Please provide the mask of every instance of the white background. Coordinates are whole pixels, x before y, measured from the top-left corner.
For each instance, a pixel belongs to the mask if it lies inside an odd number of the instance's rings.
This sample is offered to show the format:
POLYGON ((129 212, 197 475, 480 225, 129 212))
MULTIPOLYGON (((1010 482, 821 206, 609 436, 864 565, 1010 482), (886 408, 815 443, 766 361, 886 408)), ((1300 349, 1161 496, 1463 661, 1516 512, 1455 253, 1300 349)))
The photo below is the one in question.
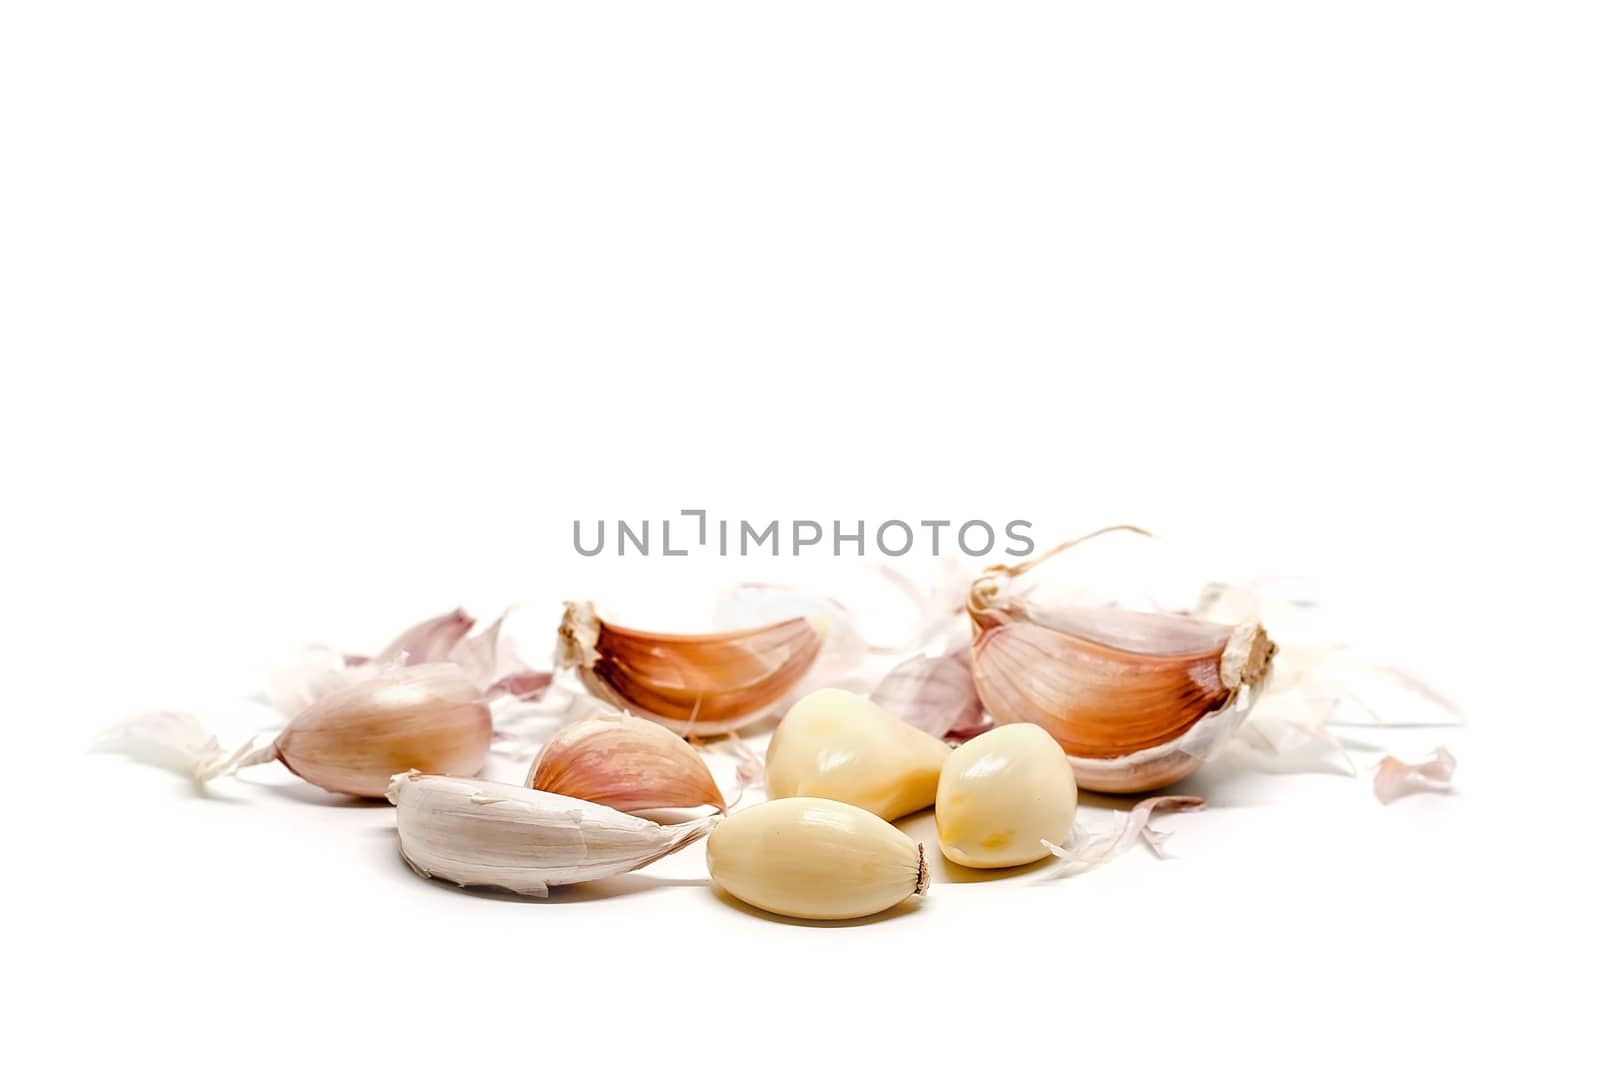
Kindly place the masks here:
POLYGON ((1577 1058, 1594 933, 1589 813, 1565 801, 1584 781, 1594 733, 1592 480, 1597 271, 1596 18, 1592 5, 1547 3, 877 4, 360 4, 9 3, 0 16, 0 327, 9 798, 5 953, 16 1046, 44 1062, 84 1054, 190 1061, 604 1062, 647 1053, 711 1063, 1007 1056, 1045 1062, 1378 1061, 1463 1051, 1577 1058), (831 928, 766 922, 713 896, 694 850, 642 875, 532 904, 453 892, 411 877, 396 857, 387 808, 336 806, 268 767, 199 799, 177 778, 82 752, 98 728, 131 710, 174 705, 226 718, 258 685, 264 660, 305 639, 369 650, 409 620, 462 603, 482 613, 519 600, 553 624, 561 597, 592 597, 649 622, 705 619, 712 590, 733 579, 851 581, 853 562, 581 559, 569 547, 572 519, 663 516, 691 506, 738 518, 1031 518, 1041 541, 1131 520, 1213 553, 1223 573, 1314 573, 1336 591, 1372 638, 1465 702, 1458 794, 1378 807, 1363 781, 1205 772, 1211 811, 1174 820, 1173 860, 1134 854, 1095 874, 1040 884, 937 884, 923 907, 876 924, 831 928))

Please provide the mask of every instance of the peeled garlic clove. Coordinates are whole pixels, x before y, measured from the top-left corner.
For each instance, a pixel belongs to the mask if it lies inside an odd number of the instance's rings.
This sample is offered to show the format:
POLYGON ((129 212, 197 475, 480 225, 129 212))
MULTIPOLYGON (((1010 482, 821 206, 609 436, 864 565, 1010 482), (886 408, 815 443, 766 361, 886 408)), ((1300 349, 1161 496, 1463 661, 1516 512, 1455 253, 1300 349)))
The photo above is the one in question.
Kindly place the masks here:
POLYGON ((544 746, 525 780, 528 788, 579 798, 627 812, 666 808, 686 808, 710 805, 725 813, 727 805, 704 760, 683 738, 655 722, 619 713, 607 713, 563 727, 544 746))
POLYGON ((763 716, 807 673, 822 646, 822 634, 806 619, 796 618, 759 628, 707 635, 666 635, 626 629, 600 620, 589 603, 568 602, 559 631, 555 660, 558 667, 575 667, 588 691, 614 705, 655 720, 686 736, 725 734, 763 716))
POLYGON ((910 726, 863 697, 838 689, 823 689, 802 699, 789 710, 772 735, 766 755, 766 788, 769 798, 820 797, 854 805, 890 821, 933 804, 949 748, 940 740, 910 726))
POLYGON ((482 694, 453 663, 432 663, 389 670, 324 696, 292 720, 276 740, 277 758, 298 776, 328 791, 368 797, 384 797, 392 775, 414 769, 428 773, 474 775, 486 760, 492 738, 491 714, 482 694))
POLYGON ((1051 853, 1047 842, 1065 841, 1071 833, 1077 806, 1077 790, 1072 769, 1060 746, 1045 730, 1030 723, 1000 726, 963 744, 950 755, 938 784, 936 815, 941 851, 952 862, 975 868, 1000 868, 1032 863, 1051 853))
POLYGON ((927 890, 928 870, 921 845, 885 821, 861 808, 822 798, 800 797, 770 801, 731 815, 712 832, 707 844, 707 865, 713 881, 732 896, 755 907, 782 915, 807 919, 851 919, 876 914, 927 890))
POLYGON ((1032 722, 1044 728, 1066 752, 1081 787, 1122 794, 1158 788, 1179 780, 1215 754, 1248 714, 1249 702, 1266 678, 1276 647, 1257 623, 1224 626, 1185 616, 1136 612, 1113 607, 1073 606, 1045 610, 1009 594, 1008 579, 1026 570, 1027 564, 992 570, 974 584, 968 607, 977 631, 973 646, 974 680, 984 705, 998 724, 1032 722))
POLYGON ((720 815, 666 827, 587 801, 502 783, 414 773, 395 775, 386 795, 395 806, 402 856, 420 874, 466 886, 484 886, 544 897, 549 886, 582 882, 639 869, 706 836, 720 815))

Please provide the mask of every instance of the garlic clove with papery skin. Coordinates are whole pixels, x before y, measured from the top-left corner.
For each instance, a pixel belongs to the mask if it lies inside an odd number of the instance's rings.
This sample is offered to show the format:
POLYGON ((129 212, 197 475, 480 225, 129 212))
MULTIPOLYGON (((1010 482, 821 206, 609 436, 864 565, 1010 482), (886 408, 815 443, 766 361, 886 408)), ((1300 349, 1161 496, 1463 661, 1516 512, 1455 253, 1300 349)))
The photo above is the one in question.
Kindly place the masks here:
POLYGON ((430 663, 386 671, 324 696, 291 721, 275 741, 278 759, 298 776, 329 791, 373 798, 384 796, 394 773, 414 769, 429 773, 475 775, 486 760, 493 732, 490 710, 482 694, 453 663, 430 663))
POLYGON ((546 742, 529 772, 525 783, 529 788, 579 798, 627 812, 710 805, 725 813, 728 805, 703 759, 681 736, 651 721, 613 711, 565 726, 546 742))
POLYGON ((890 821, 932 805, 949 748, 940 740, 904 722, 863 697, 839 689, 823 689, 802 698, 786 714, 773 733, 766 755, 766 791, 771 799, 802 796, 827 798, 858 806, 890 821))
POLYGON ((1137 612, 1110 606, 1042 606, 1013 591, 1011 582, 1058 549, 1034 561, 990 569, 973 584, 967 608, 975 628, 972 675, 983 704, 998 724, 1031 722, 1045 729, 1068 755, 1080 787, 1115 793, 1141 792, 1172 784, 1215 755, 1243 722, 1256 693, 1266 684, 1276 647, 1259 624, 1221 625, 1184 615, 1137 612))
POLYGON ((795 918, 828 920, 851 919, 877 914, 926 891, 929 876, 922 845, 882 819, 858 807, 823 798, 799 797, 769 801, 736 813, 717 826, 707 841, 707 862, 712 881, 734 897, 757 908, 795 918))
POLYGON ((999 868, 1028 864, 1051 854, 1047 842, 1065 842, 1071 832, 1077 807, 1077 790, 1072 769, 1059 744, 1039 726, 1023 723, 1000 726, 967 742, 952 753, 940 778, 935 812, 941 850, 948 860, 972 868, 999 868))
POLYGON ((105 731, 95 742, 96 751, 118 752, 189 775, 200 785, 250 766, 279 761, 303 779, 328 791, 366 797, 382 797, 393 774, 412 769, 449 774, 474 775, 486 760, 493 735, 490 709, 483 695, 453 663, 432 663, 380 669, 318 698, 269 741, 226 751, 194 716, 179 712, 159 712, 134 717, 105 731))
POLYGON ((671 635, 628 629, 601 620, 590 603, 568 602, 558 632, 555 665, 574 668, 590 693, 615 706, 652 719, 685 736, 723 735, 764 717, 809 672, 823 645, 821 630, 804 617, 750 629, 703 635, 671 635))
POLYGON ((395 775, 386 794, 397 810, 397 825, 402 856, 417 873, 462 885, 498 888, 526 895, 546 896, 549 887, 588 881, 639 869, 704 837, 721 817, 715 815, 667 827, 587 801, 502 783, 413 772, 395 775))

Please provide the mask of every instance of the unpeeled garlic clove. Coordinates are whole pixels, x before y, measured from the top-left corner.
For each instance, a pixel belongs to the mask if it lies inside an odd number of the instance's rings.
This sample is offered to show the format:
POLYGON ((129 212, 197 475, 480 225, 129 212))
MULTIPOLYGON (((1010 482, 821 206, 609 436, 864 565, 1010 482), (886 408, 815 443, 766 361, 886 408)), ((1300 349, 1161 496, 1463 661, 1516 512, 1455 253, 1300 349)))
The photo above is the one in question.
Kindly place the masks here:
POLYGON ((559 630, 555 661, 558 667, 574 667, 590 693, 614 705, 655 720, 686 736, 722 735, 765 716, 808 672, 822 646, 822 635, 812 623, 800 617, 762 627, 709 635, 668 635, 622 628, 599 619, 590 603, 568 602, 559 630))
POLYGON ((1010 593, 1009 581, 1033 565, 993 568, 973 585, 967 608, 976 628, 973 649, 974 680, 984 705, 997 723, 1033 722, 1046 730, 1067 754, 1081 787, 1122 794, 1160 788, 1182 778, 1216 753, 1242 722, 1255 693, 1265 682, 1276 647, 1257 623, 1223 626, 1187 616, 1136 612, 1114 607, 1068 606, 1046 610, 1010 593))
POLYGON ((936 817, 941 851, 949 861, 973 868, 1000 868, 1032 863, 1050 854, 1049 843, 1065 841, 1071 833, 1077 806, 1077 791, 1072 769, 1061 748, 1045 730, 1028 722, 1000 726, 965 743, 951 754, 938 783, 936 817))
POLYGON ((483 695, 454 663, 428 663, 385 671, 324 696, 292 720, 276 740, 277 758, 298 776, 329 791, 367 797, 383 797, 394 774, 413 769, 429 773, 475 775, 486 760, 493 734, 490 711, 483 695))
POLYGON ((681 736, 650 720, 612 712, 562 727, 544 746, 525 780, 528 788, 578 798, 626 812, 667 808, 690 808, 708 804, 725 813, 727 805, 704 760, 681 736))
POLYGON ((766 757, 765 783, 769 798, 820 797, 855 805, 890 821, 932 805, 949 748, 940 740, 910 726, 863 697, 839 689, 824 689, 802 698, 786 714, 771 736, 766 757))
POLYGON ((636 870, 668 855, 705 836, 721 816, 713 816, 667 827, 587 801, 502 783, 411 772, 394 776, 386 794, 396 808, 401 854, 418 873, 462 885, 500 888, 527 895, 546 896, 549 886, 571 884, 636 870))
POLYGON ((823 798, 798 797, 769 801, 733 814, 713 830, 707 842, 707 865, 713 881, 732 896, 757 908, 794 918, 834 920, 859 918, 885 911, 909 897, 925 893, 929 879, 922 845, 885 821, 858 807, 823 798))
POLYGON ((474 775, 485 762, 492 739, 491 714, 483 695, 453 663, 384 668, 318 698, 269 742, 244 745, 229 754, 195 717, 179 712, 161 712, 134 717, 108 730, 95 742, 96 750, 121 752, 133 758, 192 775, 199 784, 244 768, 277 760, 305 780, 328 791, 367 797, 383 797, 393 774, 413 769, 449 774, 474 775))

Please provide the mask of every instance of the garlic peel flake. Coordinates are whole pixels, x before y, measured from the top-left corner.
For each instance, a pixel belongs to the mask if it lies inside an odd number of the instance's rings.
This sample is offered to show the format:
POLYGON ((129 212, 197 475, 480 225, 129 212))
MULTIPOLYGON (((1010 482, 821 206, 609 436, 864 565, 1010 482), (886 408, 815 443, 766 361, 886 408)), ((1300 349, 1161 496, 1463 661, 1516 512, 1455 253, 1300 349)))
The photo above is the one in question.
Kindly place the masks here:
POLYGON ((1152 817, 1159 811, 1192 811, 1201 809, 1206 805, 1203 798, 1192 796, 1163 796, 1148 798, 1135 804, 1129 812, 1118 812, 1107 830, 1087 833, 1076 826, 1064 846, 1048 841, 1040 842, 1064 864, 1056 873, 1063 876, 1071 876, 1105 864, 1129 849, 1142 838, 1158 857, 1163 857, 1162 844, 1171 833, 1154 830, 1149 824, 1152 817))
POLYGON ((1448 792, 1457 764, 1456 758, 1448 749, 1441 746, 1435 749, 1427 759, 1415 762, 1407 762, 1393 755, 1385 756, 1379 765, 1374 780, 1374 792, 1381 803, 1388 804, 1408 793, 1425 791, 1448 792))

